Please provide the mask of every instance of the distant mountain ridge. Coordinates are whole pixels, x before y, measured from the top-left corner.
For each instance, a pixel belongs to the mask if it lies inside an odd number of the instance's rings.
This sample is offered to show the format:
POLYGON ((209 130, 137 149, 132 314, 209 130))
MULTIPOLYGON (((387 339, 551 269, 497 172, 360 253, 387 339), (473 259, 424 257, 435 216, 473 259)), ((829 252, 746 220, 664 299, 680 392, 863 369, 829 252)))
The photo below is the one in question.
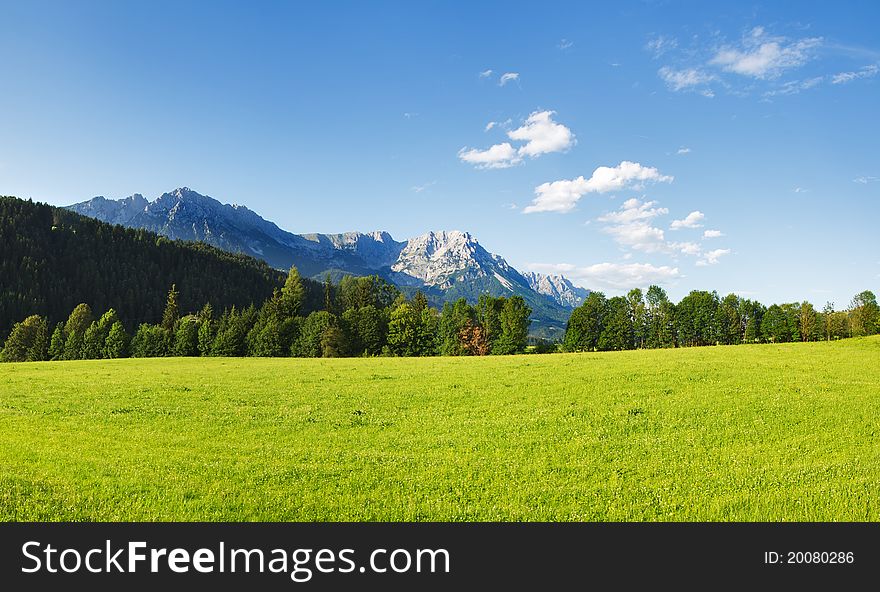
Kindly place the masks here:
POLYGON ((522 274, 532 289, 542 294, 549 296, 559 303, 574 308, 581 305, 589 294, 590 290, 573 285, 570 280, 561 275, 552 274, 548 275, 535 272, 526 272, 522 274))
POLYGON ((432 231, 405 241, 398 241, 385 231, 332 234, 292 234, 243 206, 225 204, 183 186, 150 202, 139 194, 115 201, 101 196, 66 207, 77 213, 122 226, 149 230, 173 239, 201 241, 224 250, 251 255, 278 269, 286 270, 294 264, 305 277, 319 278, 329 273, 337 279, 343 275, 378 275, 406 290, 422 289, 436 304, 464 297, 473 302, 483 293, 499 296, 516 294, 522 296, 532 308, 537 333, 560 334, 571 309, 580 304, 590 291, 575 286, 564 277, 519 272, 498 255, 490 253, 469 233, 460 231, 432 231))

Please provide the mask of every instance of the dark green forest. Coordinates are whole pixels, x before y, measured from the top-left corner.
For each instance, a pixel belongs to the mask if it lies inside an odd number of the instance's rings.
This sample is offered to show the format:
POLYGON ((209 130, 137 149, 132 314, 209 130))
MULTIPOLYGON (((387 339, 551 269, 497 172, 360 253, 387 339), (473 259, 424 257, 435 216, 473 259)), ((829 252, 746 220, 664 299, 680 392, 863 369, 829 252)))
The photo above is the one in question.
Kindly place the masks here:
MULTIPOLYGON (((265 301, 284 282, 284 274, 253 258, 220 250, 204 244, 169 240, 150 232, 107 224, 63 209, 10 197, 0 197, 0 339, 5 338, 14 323, 34 314, 46 317, 50 325, 65 319, 76 305, 84 301, 96 310, 114 309, 130 332, 143 322, 157 323, 165 308, 167 291, 172 284, 178 285, 183 310, 198 309, 208 302, 218 311, 233 306, 242 308, 265 301)), ((321 300, 321 284, 305 280, 306 308, 317 308, 321 300)))

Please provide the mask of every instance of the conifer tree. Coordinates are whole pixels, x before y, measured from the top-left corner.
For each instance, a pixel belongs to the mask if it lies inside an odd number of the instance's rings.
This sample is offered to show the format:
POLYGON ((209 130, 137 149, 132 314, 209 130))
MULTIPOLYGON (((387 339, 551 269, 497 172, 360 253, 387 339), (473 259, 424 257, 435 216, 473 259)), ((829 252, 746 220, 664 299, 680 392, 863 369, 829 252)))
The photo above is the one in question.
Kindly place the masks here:
POLYGON ((175 284, 172 284, 171 288, 168 293, 166 305, 161 324, 162 329, 171 333, 175 331, 180 317, 180 313, 178 301, 179 294, 175 284))
POLYGON ((63 359, 64 355, 64 348, 65 344, 63 328, 63 323, 58 323, 55 328, 51 336, 48 354, 48 359, 54 361, 63 359))

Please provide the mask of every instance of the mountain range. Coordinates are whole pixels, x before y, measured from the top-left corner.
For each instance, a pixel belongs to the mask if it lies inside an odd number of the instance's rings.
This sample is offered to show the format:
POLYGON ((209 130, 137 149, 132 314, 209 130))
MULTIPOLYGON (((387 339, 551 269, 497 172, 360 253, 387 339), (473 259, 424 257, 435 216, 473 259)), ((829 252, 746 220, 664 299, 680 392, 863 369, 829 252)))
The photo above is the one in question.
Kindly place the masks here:
POLYGON ((295 234, 288 232, 241 205, 229 205, 184 187, 164 194, 151 202, 139 193, 117 201, 100 196, 66 207, 77 213, 130 228, 142 228, 175 239, 203 242, 227 251, 247 254, 265 261, 271 266, 286 271, 294 264, 303 276, 322 280, 327 274, 336 279, 344 275, 378 275, 407 291, 422 290, 435 305, 463 297, 474 303, 483 292, 494 296, 521 295, 533 310, 533 335, 548 337, 559 336, 572 309, 580 304, 589 293, 562 276, 517 271, 500 256, 489 252, 469 233, 460 231, 432 231, 405 241, 397 241, 387 232, 348 232, 340 234, 295 234))

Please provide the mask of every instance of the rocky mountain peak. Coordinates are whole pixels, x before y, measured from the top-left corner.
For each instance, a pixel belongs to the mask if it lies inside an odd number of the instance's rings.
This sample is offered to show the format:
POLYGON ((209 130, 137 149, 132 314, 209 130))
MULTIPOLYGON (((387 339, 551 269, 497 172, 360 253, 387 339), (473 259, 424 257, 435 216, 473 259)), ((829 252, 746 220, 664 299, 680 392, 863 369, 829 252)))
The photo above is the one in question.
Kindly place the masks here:
POLYGON ((522 274, 532 289, 539 293, 550 297, 563 306, 576 307, 580 305, 589 294, 590 290, 573 285, 571 281, 561 275, 553 274, 544 274, 536 272, 526 272, 522 274))

